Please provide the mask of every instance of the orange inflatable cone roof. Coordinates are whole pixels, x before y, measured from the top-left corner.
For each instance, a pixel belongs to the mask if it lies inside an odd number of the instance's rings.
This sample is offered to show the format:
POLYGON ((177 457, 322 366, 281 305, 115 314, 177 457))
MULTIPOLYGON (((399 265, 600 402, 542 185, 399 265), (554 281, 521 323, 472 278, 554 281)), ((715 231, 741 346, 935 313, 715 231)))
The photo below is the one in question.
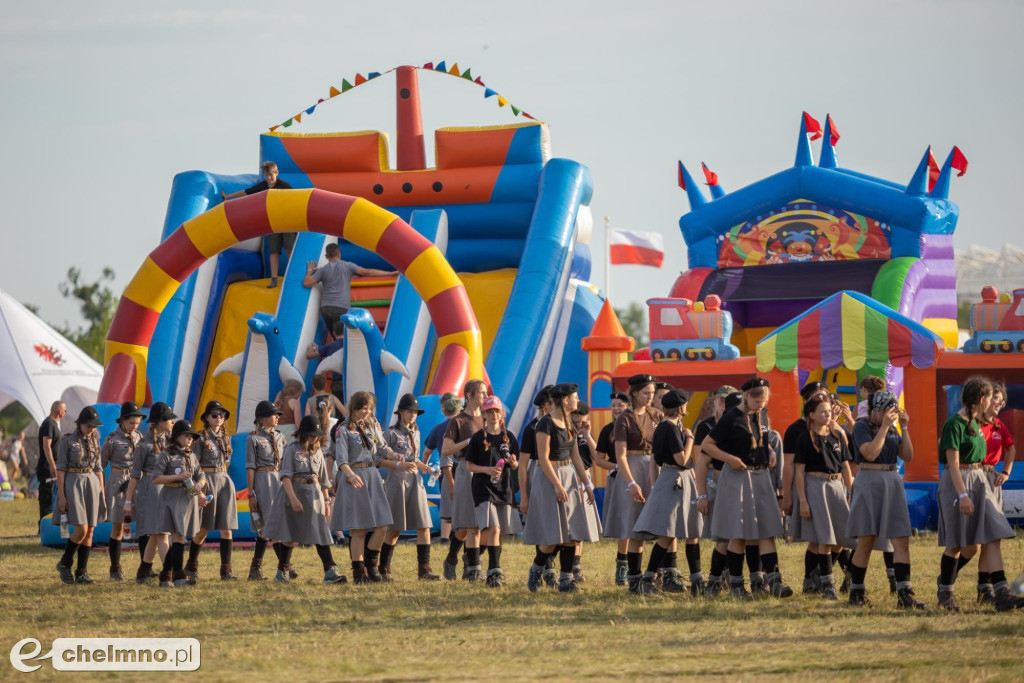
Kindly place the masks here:
POLYGON ((633 350, 635 346, 634 338, 627 336, 608 299, 606 299, 591 331, 590 335, 582 340, 582 350, 587 351, 606 351, 629 352, 633 350))

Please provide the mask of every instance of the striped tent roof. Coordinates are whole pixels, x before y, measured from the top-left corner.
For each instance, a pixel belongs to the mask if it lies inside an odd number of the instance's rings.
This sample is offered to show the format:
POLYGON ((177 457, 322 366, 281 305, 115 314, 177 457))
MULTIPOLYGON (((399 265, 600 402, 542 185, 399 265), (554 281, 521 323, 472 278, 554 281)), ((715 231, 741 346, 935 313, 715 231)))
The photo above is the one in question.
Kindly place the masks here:
POLYGON ((911 364, 919 368, 932 367, 943 348, 942 339, 922 325, 869 297, 854 291, 840 291, 783 325, 760 341, 756 346, 757 368, 762 374, 775 368, 788 372, 797 367, 810 371, 819 367, 830 368, 843 366, 856 371, 865 366, 882 367, 887 363, 901 368, 911 364))

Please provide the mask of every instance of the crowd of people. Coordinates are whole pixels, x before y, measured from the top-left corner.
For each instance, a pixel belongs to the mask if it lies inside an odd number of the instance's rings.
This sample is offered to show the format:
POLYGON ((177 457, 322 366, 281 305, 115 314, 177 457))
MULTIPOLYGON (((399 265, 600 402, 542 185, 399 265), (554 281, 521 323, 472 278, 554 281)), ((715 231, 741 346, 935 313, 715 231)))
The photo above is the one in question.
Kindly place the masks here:
MULTIPOLYGON (((899 608, 925 610, 912 585, 909 540, 912 530, 898 463, 914 459, 908 416, 880 377, 863 378, 857 414, 818 381, 802 388, 803 415, 780 434, 768 421, 770 384, 755 376, 738 389, 724 385, 712 394, 713 410, 690 431, 685 425, 690 395, 646 374, 638 374, 610 397, 613 420, 595 436, 576 384, 545 386, 534 399, 538 415, 524 428, 521 441, 505 427, 506 408, 481 380, 467 381, 462 397, 442 396, 445 420, 421 442, 418 401, 410 394, 401 397, 393 424, 385 428, 375 418, 376 396, 356 391, 345 406, 338 406, 322 380, 303 411, 294 391, 258 405, 245 448, 249 511, 256 540, 247 579, 264 582, 263 563, 268 545, 278 557, 274 581, 285 583, 298 577, 290 562, 295 546, 315 547, 329 585, 349 580, 332 557, 337 540, 347 535, 353 584, 393 581, 392 558, 402 533, 415 533, 419 580, 456 580, 461 558, 463 579, 501 588, 507 581, 501 562, 502 542, 517 535, 536 552, 525 576, 527 588, 575 592, 584 581, 583 545, 604 537, 617 539, 615 583, 638 595, 688 592, 694 596, 730 595, 739 600, 794 595, 779 566, 777 538, 806 544, 802 591, 833 602, 844 592, 851 606, 869 605, 864 582, 872 551, 881 551, 891 591, 899 608), (440 477, 440 515, 448 548, 439 575, 431 569, 431 521, 423 475, 440 477), (590 471, 595 467, 607 471, 603 511, 599 516, 590 471), (708 572, 703 571, 700 539, 712 541, 708 572), (678 570, 678 545, 684 548, 687 576, 678 570), (294 424, 289 435, 281 428, 283 414, 294 424), (437 451, 439 470, 429 464, 437 451)), ((233 454, 225 424, 230 412, 214 400, 203 411, 199 430, 158 402, 145 414, 132 402, 122 405, 117 428, 100 444, 96 409, 85 407, 71 433, 61 436, 45 423, 40 431, 41 469, 52 466, 59 498, 52 523, 74 525, 56 569, 65 583, 89 583, 88 559, 97 523, 111 521, 109 578, 122 581, 121 544, 133 521, 141 552, 135 580, 173 587, 197 582, 203 542, 209 530, 220 532, 220 579, 233 580, 231 531, 238 527, 235 489, 227 470, 233 454), (163 570, 152 570, 159 553, 163 570)), ((1012 438, 998 416, 1006 400, 1006 388, 974 376, 961 387, 961 409, 949 418, 938 438, 943 471, 938 492, 939 524, 938 608, 959 611, 953 588, 960 572, 978 555, 978 600, 1002 612, 1024 606, 1024 600, 1007 583, 1000 543, 1015 536, 1001 505, 1001 487, 1011 473, 1015 454, 1012 438)), ((53 405, 57 421, 65 408, 53 405)), ((41 514, 49 510, 41 492, 41 514)))

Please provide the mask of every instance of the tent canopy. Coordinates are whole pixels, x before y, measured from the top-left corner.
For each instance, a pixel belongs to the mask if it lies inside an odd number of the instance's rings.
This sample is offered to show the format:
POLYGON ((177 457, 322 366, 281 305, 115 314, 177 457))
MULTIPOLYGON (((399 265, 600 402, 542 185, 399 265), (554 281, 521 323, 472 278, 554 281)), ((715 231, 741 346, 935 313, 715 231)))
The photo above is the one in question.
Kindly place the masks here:
POLYGON ((21 403, 39 424, 49 415, 51 403, 61 399, 68 404, 69 415, 77 415, 77 410, 95 401, 103 373, 102 366, 5 292, 0 290, 0 403, 0 409, 15 401, 21 403))
POLYGON ((843 291, 835 294, 780 327, 760 341, 756 347, 757 367, 760 372, 767 372, 774 368, 787 372, 797 367, 809 371, 820 367, 831 368, 843 366, 855 371, 865 367, 881 368, 888 364, 904 368, 910 364, 921 369, 932 367, 943 350, 942 339, 920 324, 866 295, 851 291, 843 291))

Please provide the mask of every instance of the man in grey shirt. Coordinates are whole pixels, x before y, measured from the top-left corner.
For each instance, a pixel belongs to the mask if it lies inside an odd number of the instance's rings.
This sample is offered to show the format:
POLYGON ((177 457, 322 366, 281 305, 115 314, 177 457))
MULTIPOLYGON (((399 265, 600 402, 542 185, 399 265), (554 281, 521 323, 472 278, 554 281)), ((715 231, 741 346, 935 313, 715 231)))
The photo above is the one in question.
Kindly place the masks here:
POLYGON ((341 260, 339 246, 334 242, 325 247, 326 264, 318 268, 315 261, 307 262, 307 272, 303 280, 303 287, 311 288, 320 282, 323 289, 320 310, 328 331, 333 331, 335 325, 351 306, 351 280, 353 275, 366 276, 393 277, 399 275, 398 271, 386 271, 361 267, 351 262, 341 260))

